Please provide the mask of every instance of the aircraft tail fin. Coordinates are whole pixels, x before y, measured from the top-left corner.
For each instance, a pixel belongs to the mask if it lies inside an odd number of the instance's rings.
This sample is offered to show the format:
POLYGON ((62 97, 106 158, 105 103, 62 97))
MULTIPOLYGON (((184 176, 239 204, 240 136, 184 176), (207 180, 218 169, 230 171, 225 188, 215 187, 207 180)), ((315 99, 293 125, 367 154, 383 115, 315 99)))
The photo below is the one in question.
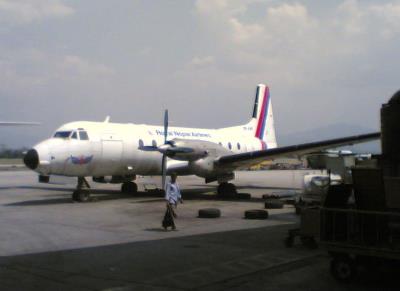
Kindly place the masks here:
POLYGON ((263 146, 267 148, 273 148, 277 147, 272 106, 269 88, 263 84, 259 84, 257 87, 252 118, 248 125, 252 128, 254 136, 258 138, 263 142, 263 146))

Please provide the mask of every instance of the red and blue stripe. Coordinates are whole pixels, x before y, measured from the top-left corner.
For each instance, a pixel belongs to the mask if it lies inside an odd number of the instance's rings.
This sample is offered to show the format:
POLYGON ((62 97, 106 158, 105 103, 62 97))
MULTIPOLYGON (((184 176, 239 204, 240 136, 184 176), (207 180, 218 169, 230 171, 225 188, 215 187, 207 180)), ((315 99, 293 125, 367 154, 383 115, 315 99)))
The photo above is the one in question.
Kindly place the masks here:
MULTIPOLYGON (((264 138, 266 122, 268 114, 268 111, 270 95, 269 89, 270 88, 266 87, 265 88, 260 115, 259 117, 255 136, 261 140, 265 139, 264 138)), ((263 142, 262 148, 266 147, 265 143, 263 142)))

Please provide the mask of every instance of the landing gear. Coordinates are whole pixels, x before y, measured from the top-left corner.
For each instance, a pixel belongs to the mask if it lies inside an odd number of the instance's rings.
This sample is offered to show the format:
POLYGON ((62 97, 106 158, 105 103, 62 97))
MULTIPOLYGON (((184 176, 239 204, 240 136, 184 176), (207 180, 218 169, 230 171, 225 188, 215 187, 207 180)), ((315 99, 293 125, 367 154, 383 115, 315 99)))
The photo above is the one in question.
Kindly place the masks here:
POLYGON ((89 200, 90 196, 90 191, 87 189, 81 189, 79 190, 75 190, 72 195, 73 202, 74 201, 79 202, 87 202, 89 200))
POLYGON ((76 190, 73 192, 72 196, 72 200, 78 202, 86 202, 89 200, 90 196, 90 186, 86 179, 83 177, 78 177, 78 181, 76 190))
POLYGON ((233 196, 237 194, 237 190, 235 185, 231 183, 223 182, 221 183, 220 183, 217 189, 217 194, 222 197, 226 197, 233 196))
POLYGON ((134 182, 123 182, 121 186, 121 192, 125 194, 136 194, 138 189, 137 184, 134 182))

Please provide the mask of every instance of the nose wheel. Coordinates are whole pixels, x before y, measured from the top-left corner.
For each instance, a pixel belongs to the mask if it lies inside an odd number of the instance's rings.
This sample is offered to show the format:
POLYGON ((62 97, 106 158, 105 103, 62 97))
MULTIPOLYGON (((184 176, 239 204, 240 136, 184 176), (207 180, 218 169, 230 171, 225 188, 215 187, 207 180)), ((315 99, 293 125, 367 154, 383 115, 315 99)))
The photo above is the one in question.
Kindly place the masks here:
POLYGON ((78 181, 76 190, 73 192, 72 196, 72 200, 78 202, 85 202, 89 201, 90 197, 90 186, 86 179, 83 177, 78 177, 78 181))

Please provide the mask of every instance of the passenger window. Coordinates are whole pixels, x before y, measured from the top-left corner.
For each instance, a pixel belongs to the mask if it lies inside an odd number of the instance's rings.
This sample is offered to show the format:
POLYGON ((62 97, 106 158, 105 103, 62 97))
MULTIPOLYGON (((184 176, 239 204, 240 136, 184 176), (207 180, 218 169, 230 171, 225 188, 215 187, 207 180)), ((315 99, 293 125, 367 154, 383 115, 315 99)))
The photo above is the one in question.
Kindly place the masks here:
POLYGON ((241 148, 241 147, 240 143, 237 143, 237 149, 240 150, 241 148))
POLYGON ((142 139, 140 139, 138 144, 138 148, 140 149, 144 147, 144 144, 142 139))
POLYGON ((152 142, 152 146, 155 147, 157 147, 157 143, 154 139, 152 142))
POLYGON ((77 133, 75 130, 71 136, 71 139, 78 139, 77 134, 77 133))
POLYGON ((232 147, 232 146, 230 142, 228 143, 228 147, 231 151, 232 147))
POLYGON ((89 140, 89 139, 88 135, 86 131, 81 131, 79 132, 80 140, 89 140))

